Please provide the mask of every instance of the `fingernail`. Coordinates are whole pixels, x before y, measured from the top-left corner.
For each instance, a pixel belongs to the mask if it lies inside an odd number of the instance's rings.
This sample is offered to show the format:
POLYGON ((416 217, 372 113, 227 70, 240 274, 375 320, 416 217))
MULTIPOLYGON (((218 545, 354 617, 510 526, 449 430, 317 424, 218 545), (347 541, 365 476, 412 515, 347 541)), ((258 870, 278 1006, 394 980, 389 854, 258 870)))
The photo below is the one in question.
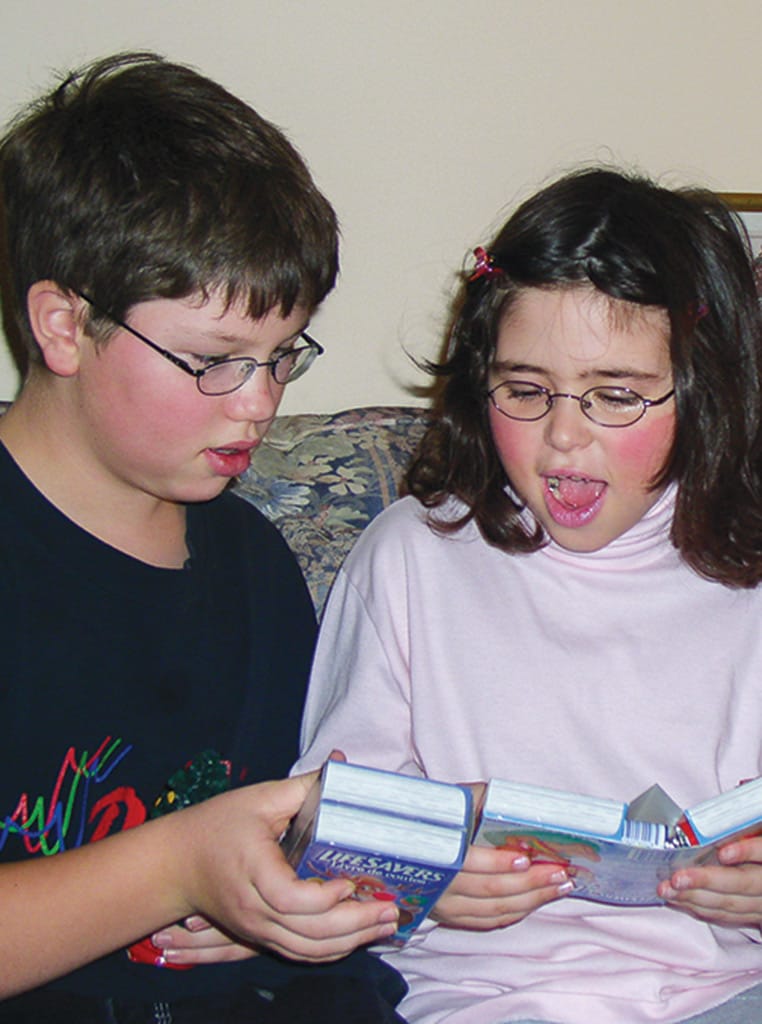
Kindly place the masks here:
POLYGON ((161 948, 167 945, 171 942, 171 935, 167 932, 161 931, 151 936, 151 942, 157 947, 161 948))
POLYGON ((529 869, 531 863, 529 857, 522 855, 517 857, 512 861, 511 868, 518 871, 529 869))
POLYGON ((563 896, 568 894, 574 890, 574 884, 570 879, 558 887, 557 892, 559 896, 563 896))
POLYGON ((565 871, 557 871, 552 874, 549 879, 552 884, 556 884, 565 883, 568 881, 568 877, 565 871))
POLYGON ((385 909, 379 917, 379 922, 397 922, 399 917, 399 912, 397 907, 394 905, 385 909))

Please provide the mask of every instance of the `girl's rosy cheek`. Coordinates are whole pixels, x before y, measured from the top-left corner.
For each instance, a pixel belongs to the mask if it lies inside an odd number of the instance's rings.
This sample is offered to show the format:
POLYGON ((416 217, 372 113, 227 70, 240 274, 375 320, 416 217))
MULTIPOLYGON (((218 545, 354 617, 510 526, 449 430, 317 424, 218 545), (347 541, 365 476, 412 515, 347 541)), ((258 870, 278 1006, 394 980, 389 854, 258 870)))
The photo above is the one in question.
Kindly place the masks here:
POLYGON ((510 464, 524 463, 527 457, 527 424, 512 420, 502 415, 495 410, 490 409, 489 414, 492 439, 499 457, 507 471, 510 464))
POLYGON ((665 415, 649 419, 646 413, 646 418, 635 427, 616 430, 617 455, 623 468, 640 475, 643 480, 648 480, 660 471, 665 463, 673 441, 675 421, 673 415, 665 415))

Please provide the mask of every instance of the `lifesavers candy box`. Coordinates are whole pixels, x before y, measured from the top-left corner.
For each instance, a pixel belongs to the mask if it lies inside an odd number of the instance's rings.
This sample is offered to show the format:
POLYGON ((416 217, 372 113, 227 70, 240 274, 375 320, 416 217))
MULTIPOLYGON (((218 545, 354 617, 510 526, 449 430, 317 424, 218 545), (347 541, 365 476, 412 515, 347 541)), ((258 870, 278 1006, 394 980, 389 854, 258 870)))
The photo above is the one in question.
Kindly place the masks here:
POLYGON ((659 884, 680 868, 717 862, 717 848, 732 839, 762 834, 762 778, 756 778, 683 810, 656 784, 630 803, 493 778, 477 813, 475 844, 519 851, 535 863, 554 863, 565 869, 574 887, 569 896, 618 905, 651 905, 663 903, 657 891, 659 884))
POLYGON ((463 864, 471 833, 473 818, 473 796, 467 787, 330 760, 282 839, 283 850, 301 879, 349 879, 355 884, 355 899, 396 901, 400 913, 398 929, 391 941, 399 946, 412 935, 463 864))

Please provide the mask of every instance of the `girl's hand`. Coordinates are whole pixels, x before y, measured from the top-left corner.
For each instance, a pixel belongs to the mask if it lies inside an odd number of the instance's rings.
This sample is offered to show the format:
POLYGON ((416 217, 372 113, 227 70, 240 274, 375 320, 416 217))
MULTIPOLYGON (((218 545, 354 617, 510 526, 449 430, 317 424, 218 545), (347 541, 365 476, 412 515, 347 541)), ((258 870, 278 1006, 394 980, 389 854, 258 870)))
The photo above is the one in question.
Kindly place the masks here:
POLYGON ((531 864, 527 856, 516 852, 471 846, 463 868, 437 903, 431 916, 442 924, 454 928, 486 931, 514 924, 539 907, 571 892, 574 886, 562 866, 550 864, 531 864))
POLYGON ((707 922, 732 927, 762 926, 762 836, 731 842, 719 850, 720 865, 681 869, 659 886, 659 895, 671 905, 707 922))
POLYGON ((168 964, 185 965, 193 965, 242 960, 258 955, 258 951, 252 946, 241 944, 224 932, 218 929, 206 919, 198 915, 191 915, 182 924, 163 929, 150 937, 154 946, 161 950, 163 958, 168 964))

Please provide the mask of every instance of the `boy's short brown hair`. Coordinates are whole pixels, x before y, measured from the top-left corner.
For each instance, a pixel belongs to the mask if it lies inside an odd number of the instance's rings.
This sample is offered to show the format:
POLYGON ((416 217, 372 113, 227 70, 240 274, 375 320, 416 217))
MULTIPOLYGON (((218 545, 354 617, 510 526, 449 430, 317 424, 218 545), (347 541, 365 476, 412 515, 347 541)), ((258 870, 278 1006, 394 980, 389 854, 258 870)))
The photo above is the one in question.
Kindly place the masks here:
POLYGON ((67 75, 56 88, 15 118, 0 145, 0 182, 3 212, 0 253, 3 264, 4 320, 13 345, 28 360, 41 358, 26 315, 27 290, 38 280, 52 280, 64 288, 87 293, 100 306, 121 319, 139 301, 220 292, 228 303, 240 301, 255 320, 277 306, 286 315, 298 304, 313 310, 333 287, 338 269, 338 232, 335 212, 313 182, 305 163, 281 131, 219 85, 191 69, 151 53, 126 53, 102 59, 67 75))

